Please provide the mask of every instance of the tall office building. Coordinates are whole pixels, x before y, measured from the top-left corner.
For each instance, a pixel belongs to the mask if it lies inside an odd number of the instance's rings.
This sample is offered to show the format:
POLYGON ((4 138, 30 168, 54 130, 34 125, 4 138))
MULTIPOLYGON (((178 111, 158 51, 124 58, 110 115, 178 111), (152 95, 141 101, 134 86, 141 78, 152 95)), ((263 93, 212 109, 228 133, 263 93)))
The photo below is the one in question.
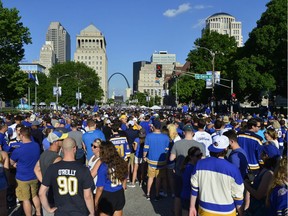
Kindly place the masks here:
POLYGON ((227 13, 216 13, 206 19, 206 27, 202 30, 202 34, 205 30, 206 29, 210 29, 211 31, 215 31, 221 34, 228 34, 229 36, 233 36, 236 39, 238 48, 243 46, 242 26, 242 22, 236 21, 235 17, 227 13))
POLYGON ((40 56, 39 63, 44 66, 45 66, 45 73, 47 77, 49 74, 49 70, 56 62, 56 55, 54 51, 53 41, 46 41, 44 45, 42 47, 40 51, 40 56))
POLYGON ((106 41, 104 35, 92 24, 91 24, 80 32, 80 35, 77 35, 76 40, 76 50, 74 54, 74 62, 83 62, 88 66, 94 69, 98 75, 100 79, 100 85, 103 91, 104 95, 103 101, 106 102, 108 95, 108 61, 106 53, 106 41))
POLYGON ((71 42, 69 33, 66 30, 59 22, 51 22, 46 35, 46 41, 53 41, 54 51, 56 55, 56 59, 57 63, 63 63, 71 60, 71 42))
POLYGON ((133 92, 134 92, 138 91, 138 87, 139 73, 142 70, 140 69, 146 65, 144 64, 150 64, 150 62, 146 61, 139 61, 137 62, 133 62, 133 92))

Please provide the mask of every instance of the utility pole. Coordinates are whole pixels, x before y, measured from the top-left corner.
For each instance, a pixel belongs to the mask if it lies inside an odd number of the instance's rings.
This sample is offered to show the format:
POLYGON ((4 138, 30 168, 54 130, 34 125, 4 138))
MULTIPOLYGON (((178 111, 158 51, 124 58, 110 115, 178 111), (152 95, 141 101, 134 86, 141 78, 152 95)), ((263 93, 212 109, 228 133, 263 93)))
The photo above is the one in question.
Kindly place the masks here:
POLYGON ((59 77, 56 78, 56 90, 57 88, 56 93, 56 111, 58 111, 59 96, 59 79, 61 79, 63 77, 69 76, 69 74, 64 74, 66 75, 63 75, 59 77))

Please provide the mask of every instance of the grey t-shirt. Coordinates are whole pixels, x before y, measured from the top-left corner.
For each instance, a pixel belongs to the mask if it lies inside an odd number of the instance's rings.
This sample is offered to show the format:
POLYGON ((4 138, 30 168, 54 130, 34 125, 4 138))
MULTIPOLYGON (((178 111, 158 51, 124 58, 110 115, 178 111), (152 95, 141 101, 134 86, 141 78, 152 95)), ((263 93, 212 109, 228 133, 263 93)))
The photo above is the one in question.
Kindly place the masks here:
POLYGON ((40 156, 39 162, 40 166, 41 174, 42 172, 42 177, 43 177, 47 169, 50 165, 54 163, 55 159, 59 157, 58 153, 53 151, 51 151, 48 149, 49 150, 45 150, 40 156))
POLYGON ((176 155, 175 174, 179 176, 181 176, 181 169, 183 162, 185 158, 188 154, 188 150, 192 147, 198 147, 205 157, 206 153, 205 144, 192 140, 183 139, 176 142, 175 143, 172 148, 171 153, 172 154, 176 155))
POLYGON ((83 135, 81 131, 71 131, 69 132, 68 133, 68 137, 72 138, 76 141, 77 147, 78 149, 82 149, 82 137, 83 135))

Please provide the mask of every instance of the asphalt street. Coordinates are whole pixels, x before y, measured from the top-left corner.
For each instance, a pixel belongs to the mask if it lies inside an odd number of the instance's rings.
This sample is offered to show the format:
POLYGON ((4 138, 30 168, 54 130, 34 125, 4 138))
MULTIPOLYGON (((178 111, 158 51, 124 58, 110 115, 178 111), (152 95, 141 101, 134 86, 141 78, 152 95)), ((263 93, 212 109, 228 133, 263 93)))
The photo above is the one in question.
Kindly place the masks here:
MULTIPOLYGON (((167 216, 172 216, 173 199, 168 193, 168 197, 162 198, 162 199, 158 201, 154 201, 155 194, 153 189, 151 195, 151 199, 150 201, 146 200, 146 196, 145 195, 146 189, 145 187, 141 188, 137 185, 135 188, 129 188, 129 186, 125 192, 126 202, 126 204, 123 211, 123 215, 126 216, 148 216, 146 215, 152 216, 156 215, 167 216)), ((154 184, 152 186, 154 189, 154 184)))

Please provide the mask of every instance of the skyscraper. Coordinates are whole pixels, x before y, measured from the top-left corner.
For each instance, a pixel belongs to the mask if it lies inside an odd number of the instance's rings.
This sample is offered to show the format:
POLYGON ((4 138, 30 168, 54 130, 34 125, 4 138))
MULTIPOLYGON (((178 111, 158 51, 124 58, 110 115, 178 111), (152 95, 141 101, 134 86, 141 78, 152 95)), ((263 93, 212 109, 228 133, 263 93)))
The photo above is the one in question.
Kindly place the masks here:
POLYGON ((63 63, 71 60, 71 42, 69 33, 66 30, 59 22, 51 22, 46 35, 46 41, 53 41, 54 51, 56 55, 56 59, 57 63, 63 63))
POLYGON ((80 35, 77 35, 76 40, 76 50, 74 54, 74 62, 81 62, 94 69, 98 75, 100 79, 100 85, 103 91, 104 95, 103 101, 106 102, 108 95, 108 61, 106 53, 106 41, 104 35, 92 24, 91 24, 80 32, 80 35))
POLYGON ((210 29, 211 31, 215 31, 219 33, 220 34, 227 34, 234 37, 237 43, 238 48, 243 46, 242 26, 242 22, 236 21, 235 17, 227 13, 216 13, 206 19, 206 27, 202 30, 202 34, 203 33, 205 29, 210 29))

